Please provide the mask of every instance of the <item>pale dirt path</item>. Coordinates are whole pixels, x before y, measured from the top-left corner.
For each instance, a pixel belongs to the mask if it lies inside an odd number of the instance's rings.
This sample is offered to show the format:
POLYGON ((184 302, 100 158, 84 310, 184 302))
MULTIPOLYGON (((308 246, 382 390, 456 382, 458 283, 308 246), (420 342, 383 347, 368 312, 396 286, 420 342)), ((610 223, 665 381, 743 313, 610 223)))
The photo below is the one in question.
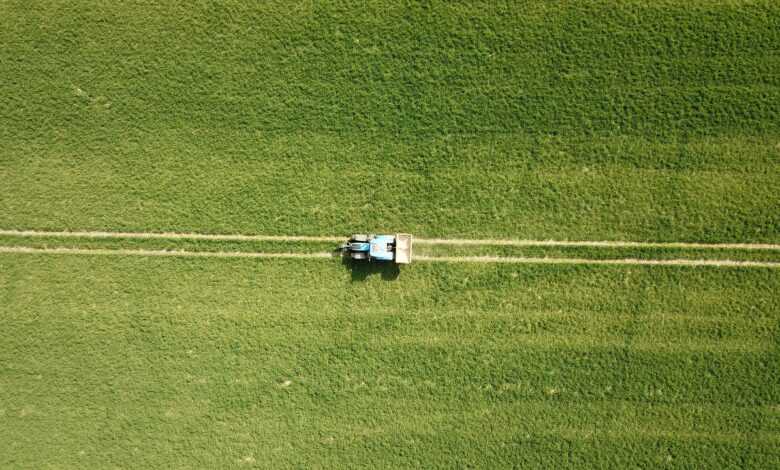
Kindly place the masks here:
MULTIPOLYGON (((529 240, 513 239, 453 239, 431 238, 415 238, 414 243, 424 245, 492 246, 543 247, 643 248, 715 249, 752 250, 780 250, 780 244, 740 243, 658 242, 612 241, 529 240)), ((126 239, 180 239, 226 241, 332 242, 345 241, 347 237, 332 236, 262 235, 189 233, 163 232, 118 232, 96 231, 49 231, 0 229, 0 236, 36 237, 93 238, 126 239)))
POLYGON ((315 253, 278 253, 256 252, 226 252, 190 251, 178 250, 174 251, 137 249, 93 249, 71 248, 41 248, 14 246, 0 246, 0 253, 35 254, 58 254, 81 255, 105 255, 136 256, 185 257, 210 258, 280 258, 303 259, 317 259, 334 257, 332 253, 325 252, 315 253))
POLYGON ((416 238, 413 243, 428 245, 486 246, 547 247, 582 247, 605 248, 667 248, 690 249, 724 249, 747 250, 780 250, 780 245, 774 244, 730 243, 706 243, 684 242, 643 242, 621 241, 579 241, 557 240, 531 240, 509 239, 422 239, 416 238))
POLYGON ((6 230, 0 229, 0 235, 7 236, 13 236, 33 238, 33 237, 94 238, 121 239, 178 239, 224 241, 269 241, 292 242, 298 241, 307 242, 337 242, 346 240, 346 237, 324 236, 284 236, 262 235, 222 234, 187 233, 161 232, 118 232, 96 231, 47 231, 25 230, 6 230))
POLYGON ((433 262, 474 263, 540 264, 594 265, 638 265, 661 266, 700 266, 727 267, 780 268, 780 262, 746 261, 723 259, 635 259, 628 258, 620 259, 558 258, 554 257, 474 256, 415 256, 414 261, 433 262))
MULTIPOLYGON (((582 265, 638 265, 661 266, 699 266, 745 268, 780 268, 780 262, 721 260, 665 259, 601 259, 567 258, 509 257, 482 256, 460 257, 434 256, 418 256, 413 259, 419 262, 480 263, 547 264, 582 265)), ((17 246, 0 246, 0 253, 35 254, 107 255, 218 258, 273 258, 320 259, 338 256, 328 252, 306 253, 237 252, 220 252, 176 250, 176 251, 136 249, 93 249, 71 248, 40 248, 17 246)))

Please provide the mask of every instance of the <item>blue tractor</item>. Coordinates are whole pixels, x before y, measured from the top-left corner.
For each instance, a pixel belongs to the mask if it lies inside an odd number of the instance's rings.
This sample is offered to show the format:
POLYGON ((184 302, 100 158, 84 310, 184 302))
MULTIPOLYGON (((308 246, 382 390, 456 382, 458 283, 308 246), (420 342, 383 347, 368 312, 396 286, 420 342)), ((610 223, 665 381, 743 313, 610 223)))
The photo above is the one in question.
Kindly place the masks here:
POLYGON ((385 262, 394 262, 397 264, 408 264, 411 262, 412 250, 412 236, 408 234, 382 235, 374 235, 356 234, 351 236, 347 242, 340 247, 345 256, 349 256, 355 260, 361 260, 385 262))

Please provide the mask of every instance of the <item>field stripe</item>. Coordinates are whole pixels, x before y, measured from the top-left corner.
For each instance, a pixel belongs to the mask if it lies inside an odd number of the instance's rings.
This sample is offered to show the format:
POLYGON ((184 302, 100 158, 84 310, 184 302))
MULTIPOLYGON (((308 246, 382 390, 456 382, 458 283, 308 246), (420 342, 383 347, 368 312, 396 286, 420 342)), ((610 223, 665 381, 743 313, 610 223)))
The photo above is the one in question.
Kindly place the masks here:
MULTIPOLYGON (((732 243, 661 242, 611 241, 528 240, 518 239, 455 239, 433 238, 414 238, 415 244, 432 245, 486 246, 545 247, 580 247, 603 248, 659 248, 704 249, 758 250, 780 250, 780 244, 732 243)), ((175 239, 229 241, 267 241, 290 242, 338 242, 345 241, 347 237, 337 236, 267 235, 223 234, 160 232, 119 232, 97 231, 49 231, 0 229, 0 235, 5 236, 30 237, 98 238, 123 239, 175 239)))
POLYGON ((540 433, 542 435, 554 436, 580 440, 609 439, 623 440, 636 437, 640 439, 686 441, 698 441, 732 443, 739 443, 752 442, 773 445, 780 444, 780 433, 763 431, 751 432, 717 432, 681 430, 644 429, 631 427, 620 430, 603 430, 595 428, 589 429, 559 428, 540 433))
POLYGON ((32 237, 95 238, 122 239, 164 239, 168 240, 177 239, 223 241, 247 241, 312 242, 336 242, 345 241, 347 237, 323 236, 285 236, 263 235, 223 234, 188 233, 162 232, 118 232, 96 231, 47 231, 25 230, 8 230, 0 229, 0 235, 5 236, 32 237))
POLYGON ((719 249, 742 250, 780 250, 779 244, 727 243, 665 242, 604 241, 578 241, 556 240, 532 240, 510 239, 417 239, 413 241, 418 244, 433 245, 476 246, 503 246, 526 247, 570 247, 593 248, 666 248, 689 249, 719 249))
MULTIPOLYGON (((488 256, 458 257, 436 256, 419 256, 414 259, 421 262, 472 263, 491 263, 589 265, 637 265, 660 266, 696 266, 750 268, 780 268, 780 262, 721 260, 666 259, 662 260, 642 259, 595 259, 573 258, 504 257, 488 256)), ((17 246, 0 246, 0 253, 35 254, 107 255, 143 256, 218 258, 271 258, 316 259, 331 258, 339 255, 329 252, 303 253, 245 252, 225 252, 203 251, 128 249, 47 248, 41 248, 17 246)))
POLYGON ((723 259, 636 259, 629 258, 621 259, 596 259, 574 258, 540 257, 490 256, 415 256, 415 261, 463 263, 502 263, 525 264, 558 264, 581 265, 638 265, 661 266, 702 266, 725 267, 747 267, 780 268, 780 262, 748 261, 743 261, 723 259))
POLYGON ((627 349, 644 352, 721 352, 750 354, 771 351, 775 345, 772 337, 762 340, 749 339, 723 340, 698 340, 692 337, 674 339, 653 337, 639 337, 627 342, 625 338, 614 336, 606 337, 600 334, 588 335, 579 334, 567 335, 555 335, 543 334, 520 334, 507 338, 485 340, 484 338, 473 338, 463 334, 455 335, 446 334, 442 335, 417 337, 413 336, 400 337, 391 335, 369 340, 367 344, 382 348, 394 346, 424 346, 431 347, 442 346, 447 347, 457 344, 461 346, 470 345, 488 345, 493 349, 515 350, 519 346, 526 348, 555 351, 563 348, 577 350, 612 349, 627 349))
POLYGON ((169 250, 123 249, 93 249, 71 248, 39 248, 15 246, 0 246, 0 253, 33 254, 58 254, 81 255, 105 255, 161 257, 185 257, 208 258, 277 258, 300 259, 312 259, 331 258, 334 254, 326 252, 312 253, 281 253, 259 252, 226 252, 169 250))

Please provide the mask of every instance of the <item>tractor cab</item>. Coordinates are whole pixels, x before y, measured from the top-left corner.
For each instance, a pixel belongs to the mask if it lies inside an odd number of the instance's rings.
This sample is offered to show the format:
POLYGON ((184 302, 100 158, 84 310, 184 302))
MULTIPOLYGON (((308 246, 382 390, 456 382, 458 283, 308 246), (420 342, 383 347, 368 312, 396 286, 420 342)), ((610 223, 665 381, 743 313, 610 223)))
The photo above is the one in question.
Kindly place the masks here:
POLYGON ((395 237, 388 235, 379 235, 370 240, 370 246, 369 255, 371 259, 375 259, 379 261, 394 261, 395 241, 395 237))

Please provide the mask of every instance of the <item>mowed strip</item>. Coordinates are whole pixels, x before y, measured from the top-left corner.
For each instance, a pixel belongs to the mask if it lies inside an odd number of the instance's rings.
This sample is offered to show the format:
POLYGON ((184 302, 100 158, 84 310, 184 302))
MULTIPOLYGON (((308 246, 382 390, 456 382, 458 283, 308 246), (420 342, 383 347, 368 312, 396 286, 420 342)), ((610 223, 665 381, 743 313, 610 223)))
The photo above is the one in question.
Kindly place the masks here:
POLYGON ((187 233, 165 232, 120 232, 98 231, 47 231, 25 230, 8 230, 0 229, 0 236, 35 237, 91 238, 126 239, 154 239, 173 240, 177 239, 190 240, 235 241, 262 241, 299 242, 334 242, 343 241, 346 237, 324 236, 285 236, 261 235, 225 234, 187 233))
MULTIPOLYGON (((631 248, 670 248, 689 249, 780 250, 780 244, 752 243, 720 243, 609 241, 603 240, 589 241, 509 239, 456 239, 434 238, 415 238, 413 243, 427 245, 493 246, 538 247, 631 248)), ((0 236, 33 237, 94 238, 123 239, 169 239, 227 241, 266 241, 289 242, 337 242, 344 241, 346 237, 332 236, 222 234, 163 232, 121 232, 99 231, 52 231, 0 229, 0 236)))
POLYGON ((780 263, 761 261, 745 261, 725 259, 638 259, 634 258, 614 259, 561 258, 557 257, 527 257, 505 256, 416 256, 415 261, 463 263, 499 263, 522 264, 557 264, 580 265, 636 265, 659 266, 702 266, 725 267, 755 267, 776 268, 780 267, 780 263))
MULTIPOLYGON (((414 260, 426 262, 470 263, 554 264, 575 265, 625 265, 713 267, 756 268, 780 268, 780 263, 760 261, 743 261, 723 259, 719 260, 662 259, 601 259, 538 257, 464 256, 453 257, 443 256, 417 256, 414 260)), ((18 246, 0 246, 0 253, 33 254, 97 255, 142 256, 216 258, 287 258, 314 259, 331 258, 338 255, 331 252, 303 253, 265 252, 243 252, 237 251, 229 252, 207 251, 167 250, 76 248, 42 248, 18 246)))
POLYGON ((716 249, 724 250, 728 249, 745 250, 780 250, 779 244, 727 243, 666 242, 605 241, 534 240, 510 239, 437 239, 415 239, 416 243, 428 245, 490 246, 537 247, 571 247, 594 248, 668 248, 691 249, 716 249))
POLYGON ((57 254, 80 255, 105 255, 161 257, 181 257, 214 258, 301 258, 306 259, 327 258, 334 257, 332 253, 325 252, 313 253, 243 252, 194 251, 178 250, 119 249, 58 248, 45 248, 0 246, 0 253, 33 254, 57 254))

